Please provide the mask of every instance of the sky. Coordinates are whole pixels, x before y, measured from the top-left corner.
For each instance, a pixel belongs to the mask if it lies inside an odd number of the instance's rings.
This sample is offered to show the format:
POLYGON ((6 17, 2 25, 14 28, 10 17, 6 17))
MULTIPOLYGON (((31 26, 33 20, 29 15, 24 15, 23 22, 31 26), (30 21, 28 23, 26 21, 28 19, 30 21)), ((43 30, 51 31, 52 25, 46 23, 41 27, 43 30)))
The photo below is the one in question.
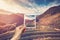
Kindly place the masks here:
POLYGON ((34 15, 26 15, 25 14, 24 19, 28 19, 31 20, 36 19, 36 16, 34 15))
POLYGON ((18 13, 29 14, 34 14, 39 15, 43 13, 51 7, 60 5, 60 0, 0 0, 0 9, 6 10, 14 13, 18 13))

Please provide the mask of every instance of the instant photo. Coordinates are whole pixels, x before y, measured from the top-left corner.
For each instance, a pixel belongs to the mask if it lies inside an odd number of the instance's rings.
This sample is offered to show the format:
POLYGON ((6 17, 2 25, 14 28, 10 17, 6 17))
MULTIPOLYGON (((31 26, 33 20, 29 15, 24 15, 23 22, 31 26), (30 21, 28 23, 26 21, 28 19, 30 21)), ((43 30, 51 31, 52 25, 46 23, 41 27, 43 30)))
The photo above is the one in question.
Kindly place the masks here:
POLYGON ((36 28, 36 15, 31 15, 27 14, 29 15, 24 15, 24 25, 28 28, 36 28))

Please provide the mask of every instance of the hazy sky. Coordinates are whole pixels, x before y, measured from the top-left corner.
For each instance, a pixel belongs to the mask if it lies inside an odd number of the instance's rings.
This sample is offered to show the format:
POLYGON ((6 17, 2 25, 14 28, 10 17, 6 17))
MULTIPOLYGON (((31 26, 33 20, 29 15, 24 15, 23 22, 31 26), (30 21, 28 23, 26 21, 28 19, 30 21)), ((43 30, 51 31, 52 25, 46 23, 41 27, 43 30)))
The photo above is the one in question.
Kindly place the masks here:
POLYGON ((41 14, 47 10, 49 8, 54 6, 58 6, 60 4, 60 0, 0 0, 0 9, 3 9, 14 13, 18 13, 31 14, 31 13, 36 14, 41 14))

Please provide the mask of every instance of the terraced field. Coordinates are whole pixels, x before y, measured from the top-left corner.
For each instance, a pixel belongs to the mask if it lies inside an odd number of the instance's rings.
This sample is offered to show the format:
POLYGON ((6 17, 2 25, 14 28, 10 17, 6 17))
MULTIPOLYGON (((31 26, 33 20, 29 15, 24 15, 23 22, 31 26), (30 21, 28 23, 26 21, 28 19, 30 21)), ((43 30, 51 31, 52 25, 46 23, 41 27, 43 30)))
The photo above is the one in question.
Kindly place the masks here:
MULTIPOLYGON (((34 31, 27 31, 29 32, 25 31, 27 32, 23 33, 20 40, 60 40, 60 32, 55 32, 57 31, 53 32, 46 32, 34 31)), ((10 38, 11 38, 13 34, 9 34, 11 35, 6 35, 6 39, 5 36, 0 37, 0 40, 10 40, 10 38)))

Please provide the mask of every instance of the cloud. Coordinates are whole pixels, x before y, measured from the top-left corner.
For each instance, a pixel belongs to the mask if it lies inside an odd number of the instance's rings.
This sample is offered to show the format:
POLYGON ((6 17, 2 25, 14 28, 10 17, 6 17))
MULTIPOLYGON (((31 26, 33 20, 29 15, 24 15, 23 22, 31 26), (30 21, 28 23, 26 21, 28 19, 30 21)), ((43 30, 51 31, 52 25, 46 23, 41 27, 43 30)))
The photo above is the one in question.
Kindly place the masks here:
POLYGON ((33 14, 31 13, 36 14, 41 14, 45 12, 45 11, 51 7, 60 5, 56 3, 58 2, 55 1, 51 3, 50 3, 47 5, 42 6, 42 3, 41 5, 37 5, 34 1, 35 0, 0 0, 0 9, 2 9, 10 11, 16 13, 20 13, 29 14, 33 14))
POLYGON ((16 13, 32 13, 35 12, 30 9, 26 8, 23 6, 17 4, 12 0, 0 0, 0 9, 3 9, 9 11, 16 13))

